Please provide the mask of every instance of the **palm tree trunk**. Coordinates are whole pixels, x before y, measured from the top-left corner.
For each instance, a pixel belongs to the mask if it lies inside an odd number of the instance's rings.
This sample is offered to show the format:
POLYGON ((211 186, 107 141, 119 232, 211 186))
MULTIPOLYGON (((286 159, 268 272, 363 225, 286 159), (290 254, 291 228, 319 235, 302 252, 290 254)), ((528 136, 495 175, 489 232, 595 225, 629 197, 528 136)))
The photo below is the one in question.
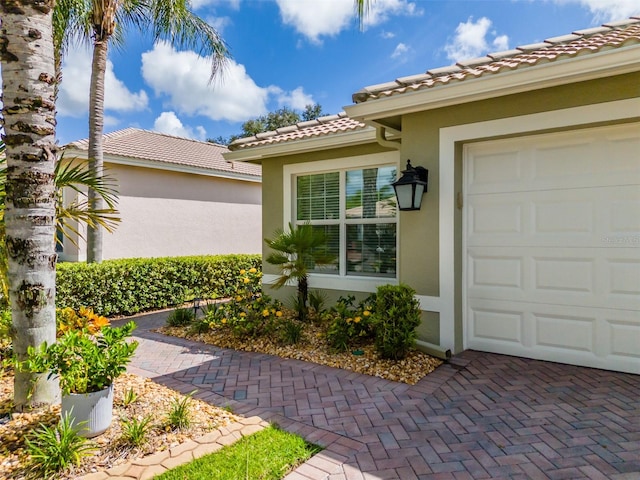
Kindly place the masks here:
MULTIPOLYGON (((28 346, 37 346, 44 342, 55 343, 55 273, 56 257, 54 241, 55 227, 55 201, 53 173, 56 161, 54 88, 55 74, 52 29, 52 15, 54 0, 25 0, 18 2, 1 2, 2 32, 0 39, 0 57, 2 69, 7 170, 5 224, 9 274, 9 293, 12 312, 13 348, 19 362, 25 360, 28 346)), ((14 404, 17 411, 57 402, 59 394, 57 382, 48 379, 46 374, 17 371, 14 384, 14 404)))
POLYGON ((307 305, 308 301, 308 276, 304 276, 299 279, 298 284, 298 307, 299 309, 298 314, 300 321, 306 321, 308 317, 308 309, 307 305))
MULTIPOLYGON (((108 50, 108 38, 96 40, 94 44, 90 88, 89 111, 89 143, 88 148, 89 168, 97 178, 102 178, 104 169, 103 156, 104 95, 105 75, 108 50)), ((103 233, 100 227, 88 227, 87 238, 87 262, 101 262, 103 257, 103 233)), ((104 209, 104 200, 93 189, 89 189, 88 201, 91 208, 98 210, 104 209)))

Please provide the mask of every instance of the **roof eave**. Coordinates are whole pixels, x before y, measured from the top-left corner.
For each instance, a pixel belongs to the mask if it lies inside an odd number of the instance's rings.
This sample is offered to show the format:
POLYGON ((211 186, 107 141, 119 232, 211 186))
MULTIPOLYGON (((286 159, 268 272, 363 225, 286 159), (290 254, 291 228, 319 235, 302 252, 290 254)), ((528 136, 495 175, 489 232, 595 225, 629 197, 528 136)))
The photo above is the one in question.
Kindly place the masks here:
POLYGON ((362 129, 340 133, 335 133, 303 139, 292 140, 285 142, 269 144, 252 147, 247 147, 232 151, 225 152, 221 155, 228 161, 242 161, 261 164, 262 160, 274 157, 290 155, 325 149, 353 146, 369 143, 375 143, 375 129, 371 127, 367 127, 362 129))
MULTIPOLYGON (((209 168, 175 164, 171 163, 131 157, 120 156, 104 154, 104 163, 109 163, 121 165, 145 168, 183 173, 245 181, 259 183, 261 182, 261 175, 254 175, 231 172, 209 168)), ((87 159, 87 151, 73 147, 65 149, 65 154, 84 159, 87 159)))
POLYGON ((523 68, 496 74, 486 74, 482 77, 455 82, 406 93, 394 94, 387 97, 370 100, 345 107, 345 111, 353 119, 368 122, 394 115, 398 115, 439 108, 466 103, 572 83, 640 71, 640 43, 623 49, 605 51, 523 68))

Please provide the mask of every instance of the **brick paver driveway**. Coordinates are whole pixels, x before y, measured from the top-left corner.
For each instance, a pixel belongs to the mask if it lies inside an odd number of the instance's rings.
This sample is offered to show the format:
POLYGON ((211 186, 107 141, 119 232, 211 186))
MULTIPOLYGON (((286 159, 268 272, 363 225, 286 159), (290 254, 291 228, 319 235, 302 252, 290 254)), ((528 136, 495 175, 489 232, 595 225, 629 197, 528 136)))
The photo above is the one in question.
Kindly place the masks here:
POLYGON ((327 447, 325 456, 302 466, 287 478, 294 479, 522 479, 640 479, 640 377, 632 375, 468 351, 413 386, 308 363, 265 355, 232 351, 183 340, 164 337, 148 330, 153 325, 163 325, 165 313, 138 318, 137 338, 141 343, 131 369, 184 392, 199 389, 198 397, 219 405, 231 405, 238 414, 260 415, 327 447))

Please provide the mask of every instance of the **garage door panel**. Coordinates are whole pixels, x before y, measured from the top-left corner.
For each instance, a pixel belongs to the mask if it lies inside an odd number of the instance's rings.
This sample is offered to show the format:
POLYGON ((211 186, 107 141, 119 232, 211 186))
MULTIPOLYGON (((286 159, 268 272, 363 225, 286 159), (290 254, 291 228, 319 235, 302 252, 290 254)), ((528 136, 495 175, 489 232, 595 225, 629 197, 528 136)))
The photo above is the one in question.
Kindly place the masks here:
POLYGON ((477 307, 470 310, 474 338, 489 341, 509 342, 522 344, 522 334, 524 318, 522 311, 512 310, 514 311, 477 307))
POLYGON ((596 318, 592 316, 580 316, 556 313, 559 309, 554 309, 554 313, 545 313, 536 312, 532 313, 533 320, 535 327, 535 339, 534 346, 593 352, 595 347, 595 330, 596 318))
POLYGON ((594 247, 619 246, 640 247, 640 186, 626 185, 613 188, 566 189, 550 191, 473 195, 467 197, 467 211, 466 220, 467 246, 516 246, 520 245, 594 247))
POLYGON ((637 248, 610 248, 606 249, 578 248, 510 247, 507 252, 504 247, 469 247, 466 262, 466 288, 468 297, 498 300, 515 300, 558 305, 575 305, 633 310, 640 310, 640 261, 637 248))
POLYGON ((613 356, 629 358, 631 360, 640 360, 640 324, 632 319, 616 318, 607 318, 608 336, 610 340, 609 344, 608 353, 613 356))
POLYGON ((464 265, 466 346, 470 348, 588 366, 640 373, 640 154, 640 126, 638 123, 465 145, 464 170, 464 265))
POLYGON ((499 202, 487 203, 481 204, 476 204, 470 205, 471 212, 470 217, 470 231, 481 239, 483 237, 488 235, 492 237, 497 234, 502 235, 506 235, 510 238, 514 236, 519 236, 523 234, 522 225, 524 210, 526 206, 524 202, 517 202, 509 203, 499 202))
POLYGON ((506 301, 497 306, 494 302, 480 299, 467 301, 467 347, 479 350, 600 368, 604 368, 640 374, 640 321, 636 311, 589 308, 574 306, 559 306, 506 301))
POLYGON ((534 289, 538 291, 549 291, 553 293, 560 292, 562 294, 569 293, 573 293, 583 296, 585 295, 591 297, 595 295, 595 261, 591 258, 587 257, 569 258, 555 256, 549 257, 533 258, 533 267, 534 289))
POLYGON ((478 161, 474 163, 473 167, 470 171, 470 182, 475 186, 479 188, 492 190, 496 186, 504 183, 517 184, 523 182, 522 161, 521 157, 522 153, 516 150, 500 152, 497 156, 494 152, 489 151, 489 155, 483 155, 481 151, 476 154, 478 161))
POLYGON ((630 237, 628 239, 631 244, 635 243, 635 246, 640 246, 640 186, 636 187, 620 188, 618 193, 618 198, 612 199, 607 203, 608 231, 603 234, 638 235, 634 239, 630 237))
POLYGON ((628 258, 618 258, 611 258, 606 260, 606 264, 609 270, 608 275, 610 279, 605 288, 607 288, 606 292, 614 301, 625 299, 638 302, 640 298, 640 260, 628 258))
POLYGON ((637 158, 640 147, 639 128, 637 124, 624 125, 584 130, 580 132, 563 132, 541 136, 524 137, 470 145, 465 154, 466 161, 470 163, 468 172, 482 172, 466 174, 465 189, 466 194, 507 192, 625 185, 640 184, 640 163, 637 158), (492 159, 497 153, 501 162, 492 159), (495 166, 491 165, 492 160, 496 162, 495 166))
POLYGON ((472 280, 471 286, 477 286, 493 288, 501 288, 518 289, 523 290, 523 259, 519 257, 499 256, 470 258, 470 265, 471 269, 470 276, 472 280))

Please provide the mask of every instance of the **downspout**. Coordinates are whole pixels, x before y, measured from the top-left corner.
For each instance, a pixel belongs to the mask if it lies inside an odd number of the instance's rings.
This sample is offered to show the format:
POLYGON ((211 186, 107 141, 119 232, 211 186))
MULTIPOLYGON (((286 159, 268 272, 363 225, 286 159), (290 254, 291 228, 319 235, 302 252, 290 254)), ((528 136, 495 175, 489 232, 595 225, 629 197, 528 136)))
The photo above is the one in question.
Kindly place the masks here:
POLYGON ((376 141, 382 146, 394 149, 395 150, 400 150, 401 142, 400 138, 393 140, 388 140, 386 137, 386 127, 380 126, 376 126, 376 141))
POLYGON ((415 347, 419 350, 427 354, 441 359, 446 361, 450 360, 452 354, 450 349, 444 350, 440 346, 417 339, 415 341, 415 347))
MULTIPOLYGON (((441 347, 437 345, 417 339, 415 343, 416 348, 428 354, 446 361, 450 360, 452 354, 450 349, 445 350, 441 347)), ((376 128, 376 141, 382 146, 394 149, 395 150, 400 150, 401 146, 401 139, 399 138, 392 140, 387 139, 386 132, 387 128, 379 125, 376 128)))

